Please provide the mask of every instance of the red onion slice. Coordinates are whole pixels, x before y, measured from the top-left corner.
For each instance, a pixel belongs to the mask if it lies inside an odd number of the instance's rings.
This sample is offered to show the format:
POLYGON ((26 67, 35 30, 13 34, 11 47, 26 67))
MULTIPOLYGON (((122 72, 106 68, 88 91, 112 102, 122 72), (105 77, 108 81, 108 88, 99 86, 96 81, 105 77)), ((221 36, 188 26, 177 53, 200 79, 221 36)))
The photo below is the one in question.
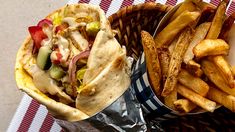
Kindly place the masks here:
POLYGON ((77 55, 73 57, 69 64, 68 75, 69 73, 69 79, 71 83, 74 83, 76 80, 76 75, 75 77, 76 71, 76 62, 81 59, 88 58, 89 54, 90 54, 90 50, 86 50, 77 55))

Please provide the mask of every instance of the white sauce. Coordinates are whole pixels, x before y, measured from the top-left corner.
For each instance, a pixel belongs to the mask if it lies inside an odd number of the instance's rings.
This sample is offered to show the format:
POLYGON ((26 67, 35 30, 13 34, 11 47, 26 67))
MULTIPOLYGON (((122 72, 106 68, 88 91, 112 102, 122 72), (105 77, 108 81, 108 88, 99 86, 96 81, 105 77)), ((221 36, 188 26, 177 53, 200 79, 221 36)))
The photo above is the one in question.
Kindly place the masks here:
POLYGON ((49 39, 52 39, 52 27, 45 27, 44 26, 43 31, 49 39))
POLYGON ((50 58, 53 62, 53 60, 57 60, 57 55, 55 54, 59 52, 57 51, 53 51, 50 56, 50 58))
POLYGON ((53 30, 52 32, 52 27, 45 27, 44 26, 43 31, 46 35, 48 38, 47 39, 43 39, 41 43, 42 46, 47 46, 51 47, 52 45, 52 34, 53 30))
POLYGON ((52 41, 51 40, 53 39, 43 39, 41 43, 42 46, 47 46, 51 47, 52 45, 52 41))
POLYGON ((56 53, 60 53, 62 56, 61 62, 66 62, 67 58, 68 59, 70 51, 69 48, 69 41, 63 37, 62 36, 58 36, 58 41, 55 43, 58 45, 59 51, 56 51, 56 50, 52 52, 50 58, 51 56, 51 60, 57 60, 57 56, 56 53))
POLYGON ((31 66, 30 70, 33 74, 32 73, 33 77, 33 81, 35 85, 38 89, 44 93, 48 93, 47 92, 51 94, 51 95, 55 95, 60 90, 58 86, 56 85, 55 81, 51 78, 50 78, 49 74, 39 68, 35 65, 31 66))

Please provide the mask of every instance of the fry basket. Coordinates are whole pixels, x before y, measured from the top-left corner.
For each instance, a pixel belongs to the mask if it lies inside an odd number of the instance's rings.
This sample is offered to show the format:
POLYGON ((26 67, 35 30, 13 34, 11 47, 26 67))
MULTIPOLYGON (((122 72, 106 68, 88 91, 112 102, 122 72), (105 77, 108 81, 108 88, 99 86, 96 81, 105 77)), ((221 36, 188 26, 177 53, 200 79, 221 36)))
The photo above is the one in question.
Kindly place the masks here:
MULTIPOLYGON (((219 108, 213 113, 206 112, 206 113, 183 115, 185 116, 180 116, 176 114, 169 109, 165 107, 163 103, 158 99, 156 97, 150 87, 145 86, 145 89, 140 90, 145 92, 139 92, 138 88, 135 88, 135 92, 138 99, 142 106, 142 108, 145 112, 145 119, 150 130, 154 130, 158 126, 157 130, 168 131, 235 131, 235 114, 231 112, 223 107, 219 108)), ((108 18, 110 22, 113 29, 117 31, 116 39, 118 40, 121 45, 125 45, 127 49, 127 55, 134 58, 134 64, 132 69, 138 69, 139 65, 143 67, 142 70, 146 69, 145 63, 143 57, 141 57, 143 50, 141 43, 141 39, 140 34, 142 29, 148 32, 153 35, 157 26, 159 22, 163 17, 173 6, 164 5, 157 3, 143 3, 145 4, 134 5, 125 7, 120 10, 116 13, 112 15, 108 18), (140 60, 137 62, 138 58, 140 60)), ((139 83, 139 85, 146 85, 147 74, 144 74, 145 78, 140 79, 139 83)), ((139 79, 132 75, 132 79, 136 80, 139 79)), ((139 72, 141 72, 141 68, 139 68, 139 72)), ((142 71, 142 73, 146 73, 146 71, 142 71)), ((133 87, 133 80, 132 85, 133 87)))

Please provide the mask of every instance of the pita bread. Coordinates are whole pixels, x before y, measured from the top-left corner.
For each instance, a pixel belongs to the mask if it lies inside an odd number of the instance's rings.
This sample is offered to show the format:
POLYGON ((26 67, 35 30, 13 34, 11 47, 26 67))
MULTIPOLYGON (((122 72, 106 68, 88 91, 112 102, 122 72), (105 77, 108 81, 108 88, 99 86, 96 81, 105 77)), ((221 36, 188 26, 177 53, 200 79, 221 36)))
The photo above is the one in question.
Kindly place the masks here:
MULTIPOLYGON (((19 89, 25 92, 40 103, 46 106, 49 111, 53 115, 57 118, 69 121, 77 121, 85 119, 95 114, 103 109, 108 106, 118 98, 125 92, 128 87, 130 83, 130 78, 128 74, 127 75, 129 69, 126 62, 126 49, 121 47, 114 37, 110 25, 105 16, 105 14, 99 7, 91 5, 85 4, 77 4, 75 5, 68 5, 56 11, 50 14, 47 18, 51 18, 54 14, 65 10, 65 7, 67 8, 67 14, 72 16, 77 15, 82 16, 86 16, 88 15, 93 17, 100 21, 100 30, 97 35, 89 56, 87 65, 88 69, 85 74, 83 79, 84 85, 83 89, 77 97, 76 102, 77 109, 66 104, 73 102, 74 100, 69 97, 65 92, 56 88, 56 92, 54 91, 46 91, 51 94, 59 96, 61 100, 58 102, 44 94, 43 90, 36 87, 34 81, 33 76, 36 76, 35 70, 37 70, 35 56, 32 55, 33 43, 31 37, 29 36, 22 45, 19 50, 16 57, 15 72, 15 78, 19 89), (94 94, 90 96, 90 92, 94 89, 94 94)), ((43 71, 40 71, 42 75, 43 75, 43 71)))

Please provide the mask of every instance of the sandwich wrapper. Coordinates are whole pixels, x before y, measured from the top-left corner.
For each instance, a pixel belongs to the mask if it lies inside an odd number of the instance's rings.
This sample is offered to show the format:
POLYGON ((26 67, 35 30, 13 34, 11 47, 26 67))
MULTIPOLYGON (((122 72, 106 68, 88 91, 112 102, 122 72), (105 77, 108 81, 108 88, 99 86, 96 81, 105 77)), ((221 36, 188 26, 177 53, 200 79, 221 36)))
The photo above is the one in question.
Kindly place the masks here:
POLYGON ((139 103, 133 93, 133 89, 129 88, 125 93, 109 106, 100 112, 93 116, 87 119, 75 122, 71 122, 59 119, 55 119, 56 122, 66 131, 90 131, 94 132, 103 131, 111 132, 114 131, 121 131, 119 132, 126 131, 147 131, 147 129, 145 121, 143 117, 143 113, 139 103))

